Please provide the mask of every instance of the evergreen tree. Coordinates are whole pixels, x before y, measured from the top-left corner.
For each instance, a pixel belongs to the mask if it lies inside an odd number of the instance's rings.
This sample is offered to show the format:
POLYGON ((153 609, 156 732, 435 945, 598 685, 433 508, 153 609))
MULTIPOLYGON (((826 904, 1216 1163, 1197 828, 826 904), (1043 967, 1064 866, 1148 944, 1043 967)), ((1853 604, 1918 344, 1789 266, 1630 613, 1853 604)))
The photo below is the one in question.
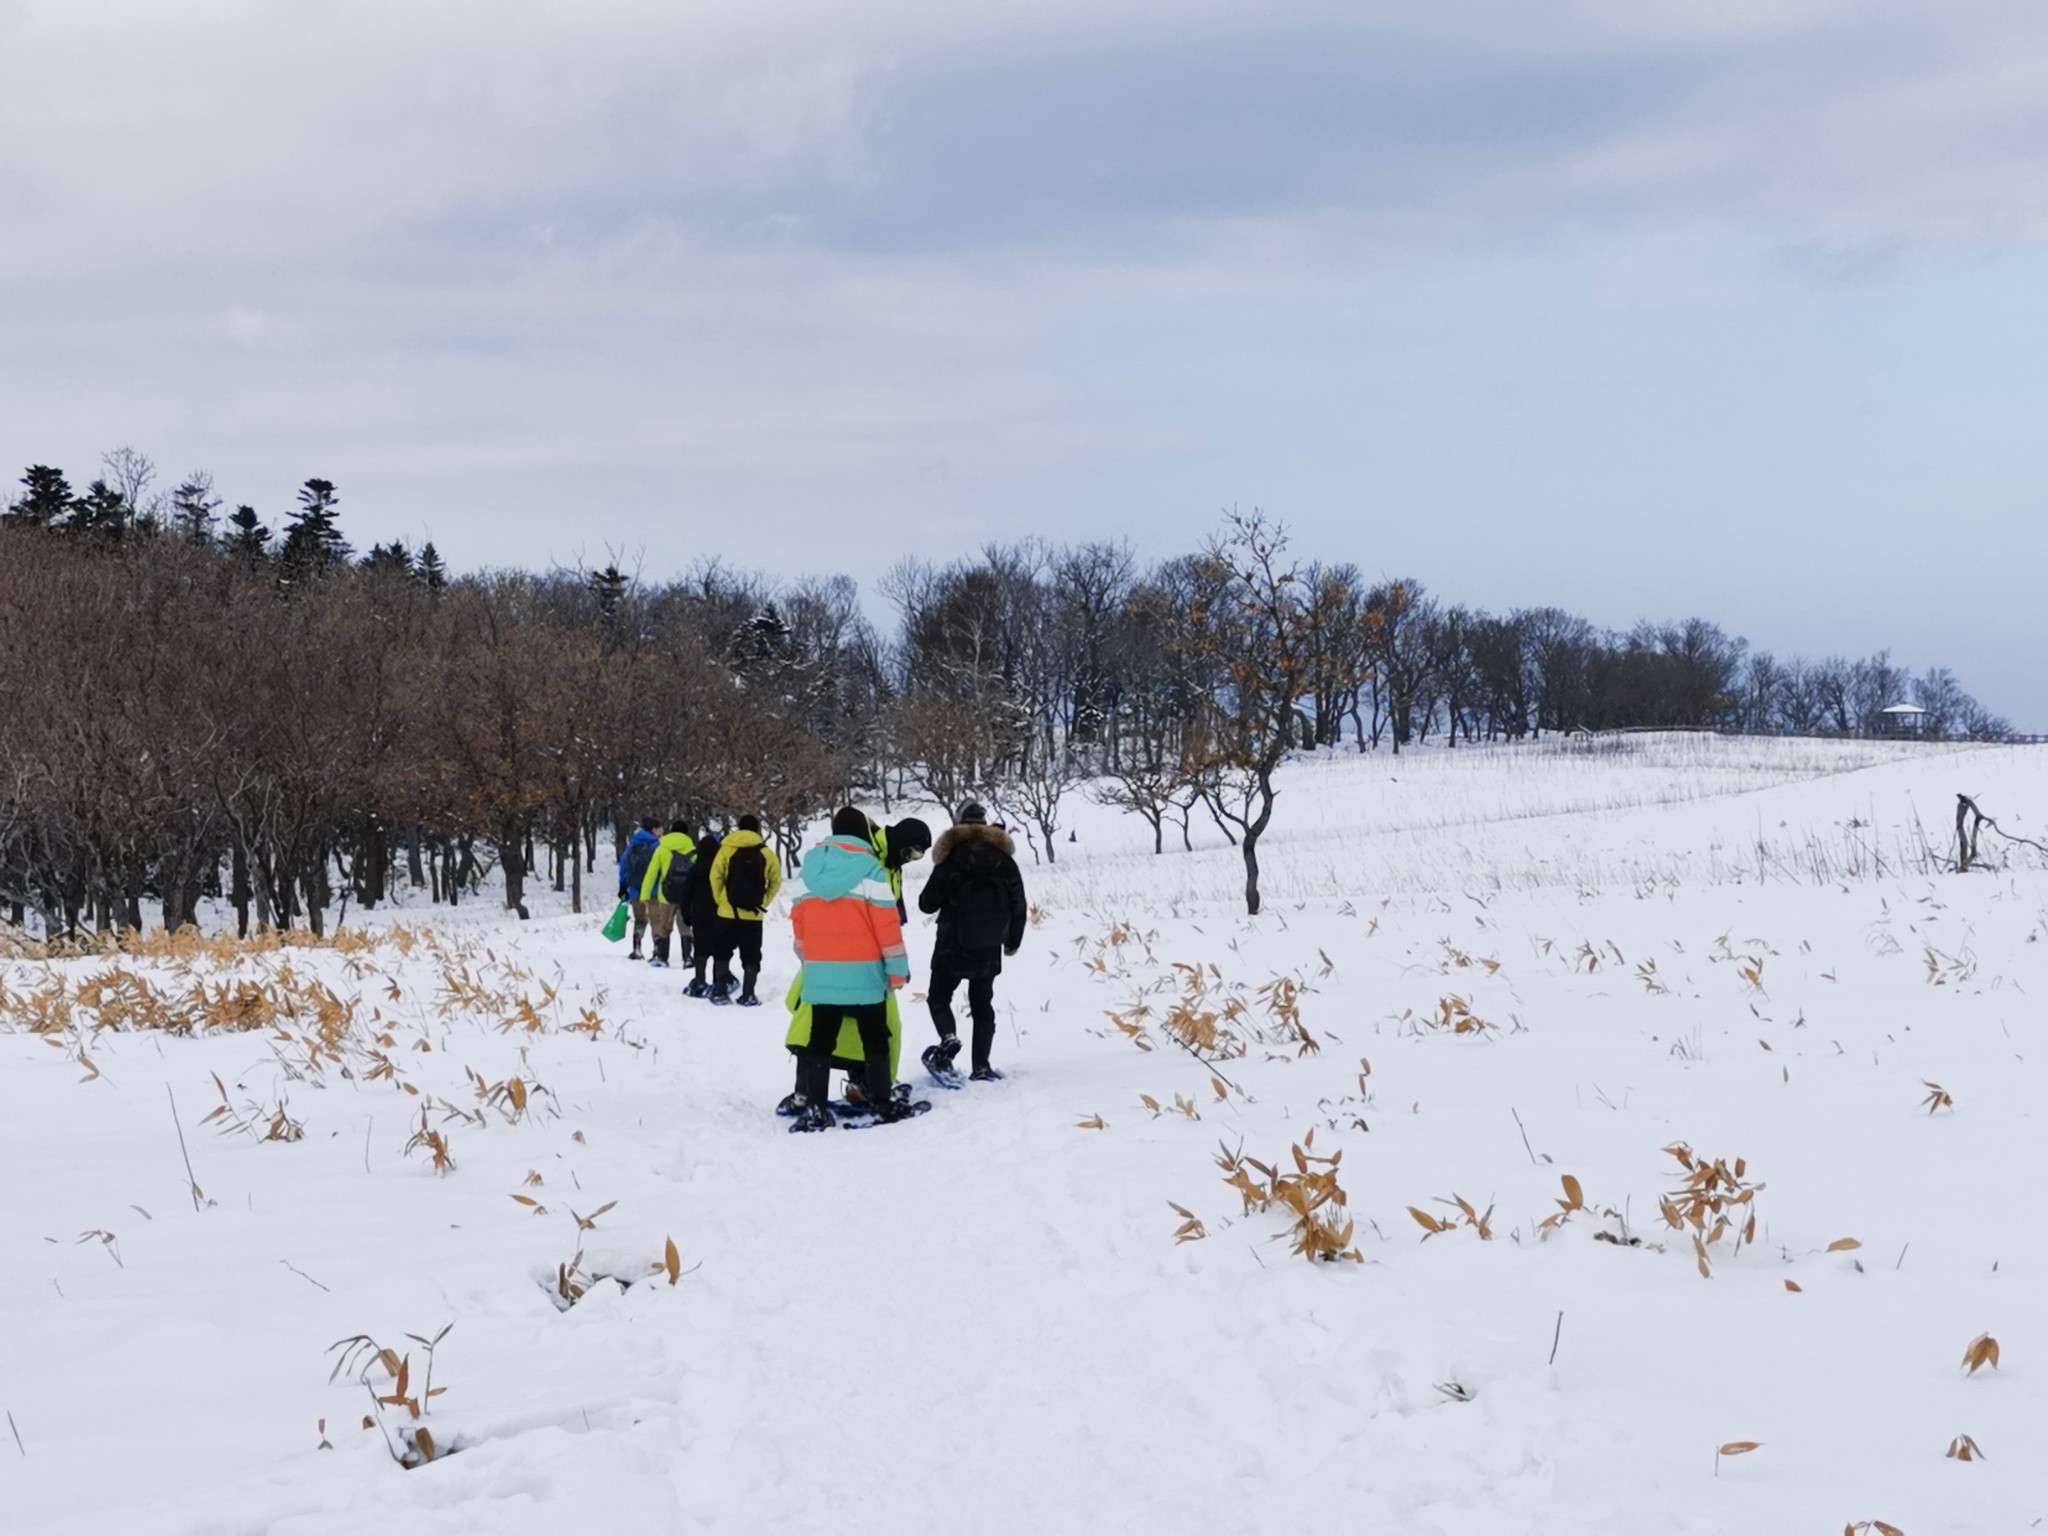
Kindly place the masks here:
POLYGON ((270 553, 271 530, 260 522, 254 507, 244 504, 237 507, 227 520, 230 531, 223 536, 223 547, 230 556, 244 565, 252 567, 263 562, 270 553))
POLYGON ((102 479, 95 479, 83 494, 73 500, 65 527, 73 532, 119 539, 132 529, 134 515, 133 508, 119 491, 102 479))
POLYGON ((415 566, 415 574, 431 593, 438 595, 444 591, 448 583, 447 572, 433 542, 429 541, 422 547, 415 566))
POLYGON ((13 523, 46 527, 55 525, 69 513, 74 495, 62 470, 45 465, 31 465, 21 480, 26 493, 15 500, 4 515, 6 520, 13 523))
POLYGON ((208 545, 214 541, 216 512, 223 502, 214 492, 212 477, 207 471, 199 470, 191 473, 172 493, 173 525, 178 533, 197 544, 208 545))
POLYGON ((280 580, 287 586, 299 585, 347 562, 352 552, 339 533, 336 489, 332 482, 317 478, 306 480, 299 493, 300 510, 289 521, 279 552, 280 580))
POLYGON ((361 563, 361 569, 371 572, 384 572, 411 577, 415 571, 414 558, 402 540, 394 540, 388 545, 376 544, 361 563))
POLYGON ((606 620, 614 619, 626 593, 628 585, 627 579, 614 564, 588 576, 585 583, 589 591, 596 597, 600 612, 606 620))

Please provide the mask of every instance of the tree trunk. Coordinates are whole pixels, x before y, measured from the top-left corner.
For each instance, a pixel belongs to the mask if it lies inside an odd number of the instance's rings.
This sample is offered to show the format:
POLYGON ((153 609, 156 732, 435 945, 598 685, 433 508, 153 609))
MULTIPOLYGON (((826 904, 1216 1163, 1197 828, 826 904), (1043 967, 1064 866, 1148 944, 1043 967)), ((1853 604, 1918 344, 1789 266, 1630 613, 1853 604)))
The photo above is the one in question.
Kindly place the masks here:
POLYGON ((515 832, 499 841, 500 861, 505 887, 505 908, 516 912, 523 921, 529 914, 524 903, 527 845, 523 834, 515 832))
POLYGON ((247 852, 238 832, 231 846, 230 898, 236 912, 238 939, 247 940, 250 932, 250 908, 251 894, 247 852))
POLYGON ((1246 874, 1245 890, 1248 915, 1257 916, 1261 909, 1261 899, 1259 885, 1259 867, 1257 853, 1258 831, 1248 829, 1241 844, 1246 874))
POLYGON ((316 937, 324 937, 324 922, 327 893, 323 858, 317 867, 308 867, 301 878, 301 890, 305 906, 309 931, 316 937))

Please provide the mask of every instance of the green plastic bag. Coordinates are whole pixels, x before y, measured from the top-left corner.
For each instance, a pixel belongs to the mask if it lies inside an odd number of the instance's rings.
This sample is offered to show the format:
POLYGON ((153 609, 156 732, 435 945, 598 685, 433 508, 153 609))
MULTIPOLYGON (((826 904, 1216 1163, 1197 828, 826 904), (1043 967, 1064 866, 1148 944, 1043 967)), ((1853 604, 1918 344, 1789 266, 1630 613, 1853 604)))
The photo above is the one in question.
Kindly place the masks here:
POLYGON ((631 917, 630 903, 621 900, 602 930, 604 937, 613 942, 617 942, 626 936, 631 917))

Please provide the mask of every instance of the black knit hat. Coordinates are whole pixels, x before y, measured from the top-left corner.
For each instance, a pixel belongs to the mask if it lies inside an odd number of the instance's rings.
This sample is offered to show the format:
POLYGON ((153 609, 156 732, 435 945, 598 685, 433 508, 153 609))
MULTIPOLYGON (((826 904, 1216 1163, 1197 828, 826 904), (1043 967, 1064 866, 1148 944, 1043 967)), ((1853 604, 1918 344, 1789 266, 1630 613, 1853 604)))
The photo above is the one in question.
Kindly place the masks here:
POLYGON ((960 824, 977 825, 987 825, 988 815, 986 808, 979 802, 970 800, 961 805, 956 816, 956 822, 960 824))
POLYGON ((866 814, 854 807, 848 806, 836 811, 829 826, 833 836, 851 836, 868 839, 872 832, 872 824, 866 814))
POLYGON ((919 818, 904 818, 888 828, 887 837, 892 862, 899 863, 922 854, 931 848, 933 840, 929 825, 919 818))
POLYGON ((761 822, 757 815, 749 813, 741 815, 737 821, 737 830, 759 834, 761 830, 761 822))

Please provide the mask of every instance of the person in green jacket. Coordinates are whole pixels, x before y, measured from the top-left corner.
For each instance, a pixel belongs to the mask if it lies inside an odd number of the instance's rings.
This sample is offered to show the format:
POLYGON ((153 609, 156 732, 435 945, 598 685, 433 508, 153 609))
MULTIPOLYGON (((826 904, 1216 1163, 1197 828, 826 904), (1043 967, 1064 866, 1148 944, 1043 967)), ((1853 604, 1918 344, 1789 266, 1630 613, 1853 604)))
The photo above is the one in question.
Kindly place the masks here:
POLYGON ((686 966, 692 963, 693 931, 682 917, 682 898, 694 863, 695 843, 688 831, 680 827, 662 836, 647 867, 640 894, 641 901, 646 904, 652 935, 651 967, 667 968, 669 964, 670 936, 673 931, 678 935, 681 963, 686 966))
POLYGON ((759 1005, 756 986, 761 965, 763 924, 767 912, 782 884, 783 876, 778 857, 764 840, 758 815, 741 815, 735 830, 724 838, 711 868, 710 886, 718 914, 712 934, 698 936, 709 945, 714 964, 713 983, 709 1001, 715 1004, 759 1005), (735 1000, 732 961, 736 952, 741 962, 741 989, 735 1000))

